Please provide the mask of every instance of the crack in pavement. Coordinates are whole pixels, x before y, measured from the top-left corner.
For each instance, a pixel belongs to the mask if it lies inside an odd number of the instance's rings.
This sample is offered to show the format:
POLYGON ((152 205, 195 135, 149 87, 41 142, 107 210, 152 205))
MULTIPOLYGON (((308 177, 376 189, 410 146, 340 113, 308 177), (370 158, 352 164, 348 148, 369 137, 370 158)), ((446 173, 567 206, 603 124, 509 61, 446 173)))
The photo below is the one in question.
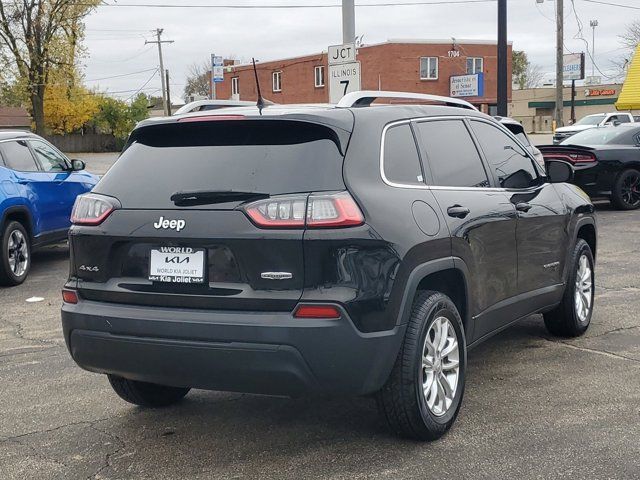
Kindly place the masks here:
POLYGON ((65 424, 50 429, 42 430, 38 430, 20 434, 18 435, 0 438, 0 444, 10 441, 14 441, 28 436, 39 434, 45 434, 54 432, 65 428, 70 427, 81 425, 86 425, 90 427, 90 428, 96 423, 116 418, 119 416, 115 416, 102 418, 91 421, 87 420, 65 424))
POLYGON ((6 319, 2 319, 1 321, 7 325, 15 329, 14 334, 14 338, 39 343, 45 345, 61 346, 60 343, 53 340, 45 339, 41 339, 29 337, 25 336, 24 327, 21 323, 17 322, 13 322, 6 319))
POLYGON ((595 335, 583 337, 586 339, 592 339, 601 337, 607 335, 611 333, 615 333, 629 330, 640 329, 640 325, 635 325, 637 326, 624 327, 620 327, 595 335))
POLYGON ((592 353, 604 356, 621 360, 629 361, 635 363, 640 364, 640 360, 622 355, 613 353, 608 351, 585 347, 578 346, 561 340, 557 341, 544 337, 539 337, 546 341, 553 344, 563 346, 572 349, 585 352, 592 353))
MULTIPOLYGON (((100 429, 95 426, 95 424, 91 424, 89 427, 93 430, 97 432, 107 436, 113 439, 115 443, 120 445, 112 451, 106 454, 103 465, 100 466, 94 473, 87 476, 87 480, 99 478, 99 477, 103 471, 111 466, 111 459, 126 448, 126 443, 121 437, 114 433, 108 432, 100 429)), ((98 421, 94 423, 100 423, 98 421)))

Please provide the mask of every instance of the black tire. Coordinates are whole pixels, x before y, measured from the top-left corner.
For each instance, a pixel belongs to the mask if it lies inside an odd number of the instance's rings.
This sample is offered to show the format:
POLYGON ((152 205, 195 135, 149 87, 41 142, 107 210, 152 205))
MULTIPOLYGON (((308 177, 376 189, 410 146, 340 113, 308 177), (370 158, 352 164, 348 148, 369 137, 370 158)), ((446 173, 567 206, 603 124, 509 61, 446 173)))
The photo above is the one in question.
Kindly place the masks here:
POLYGON ((635 169, 628 169, 621 172, 617 177, 614 183, 612 191, 611 200, 612 204, 618 209, 623 210, 631 210, 640 208, 640 171, 635 169))
MULTIPOLYGON (((1 233, 0 242, 0 285, 11 286, 21 285, 27 277, 31 266, 31 247, 29 235, 23 225, 16 221, 8 221, 1 233), (14 242, 16 236, 20 237, 24 243, 25 253, 18 253, 14 247, 10 253, 9 248, 10 239, 15 246, 14 242), (9 261, 14 261, 16 255, 19 256, 21 263, 24 259, 26 266, 23 271, 16 272, 9 261)), ((19 246, 22 247, 22 242, 19 246)))
POLYGON ((392 371, 385 385, 377 394, 377 402, 380 413, 386 420, 391 430, 402 436, 418 440, 434 440, 439 438, 449 430, 456 419, 464 394, 466 365, 466 343, 462 321, 455 305, 445 294, 432 291, 419 292, 414 301, 404 340, 392 371), (427 399, 423 391, 423 382, 426 376, 422 361, 426 335, 430 333, 435 321, 444 316, 453 328, 458 345, 459 367, 457 385, 451 404, 442 415, 435 415, 427 405, 427 399))
POLYGON ((561 304, 551 311, 544 314, 544 322, 547 329, 551 334, 562 337, 576 337, 585 333, 589 326, 593 311, 595 284, 595 275, 593 255, 591 249, 586 241, 582 239, 578 239, 569 259, 569 272, 564 294, 561 304), (580 266, 580 259, 584 256, 586 257, 591 273, 591 278, 590 303, 587 314, 584 318, 580 318, 576 301, 576 291, 579 287, 576 283, 580 266))
POLYGON ((124 400, 133 404, 145 407, 165 407, 176 403, 183 399, 191 389, 189 388, 171 387, 126 379, 115 375, 107 375, 110 383, 114 391, 124 400))

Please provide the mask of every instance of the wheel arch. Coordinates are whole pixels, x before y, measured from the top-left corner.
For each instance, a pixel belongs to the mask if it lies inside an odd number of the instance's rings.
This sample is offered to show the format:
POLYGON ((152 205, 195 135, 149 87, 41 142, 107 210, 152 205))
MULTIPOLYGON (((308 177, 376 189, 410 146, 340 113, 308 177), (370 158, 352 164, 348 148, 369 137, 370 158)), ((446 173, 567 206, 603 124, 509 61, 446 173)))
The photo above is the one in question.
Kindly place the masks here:
POLYGON ((596 258, 597 240, 597 236, 595 224, 594 222, 583 222, 578 224, 576 230, 576 242, 579 238, 586 241, 591 249, 594 259, 596 258))
POLYGON ((34 235, 34 227, 31 213, 26 206, 19 205, 10 207, 4 210, 0 224, 0 226, 3 230, 8 221, 17 221, 22 224, 27 231, 31 240, 33 241, 34 235))
POLYGON ((442 259, 434 260, 416 266, 409 276, 402 303, 398 320, 398 325, 408 322, 413 301, 418 292, 426 290, 432 290, 440 292, 448 296, 456 306, 461 316, 467 337, 470 338, 471 333, 468 329, 472 326, 470 312, 468 280, 468 268, 462 259, 455 257, 450 257, 442 259))

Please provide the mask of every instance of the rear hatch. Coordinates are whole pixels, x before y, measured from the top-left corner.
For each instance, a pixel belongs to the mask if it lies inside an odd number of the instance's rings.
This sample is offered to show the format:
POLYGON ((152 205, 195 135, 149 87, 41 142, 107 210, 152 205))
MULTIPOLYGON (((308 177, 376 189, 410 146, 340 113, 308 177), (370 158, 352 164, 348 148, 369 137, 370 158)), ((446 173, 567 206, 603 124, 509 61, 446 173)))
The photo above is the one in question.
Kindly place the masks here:
MULTIPOLYGON (((142 305, 243 310, 287 311, 293 309, 302 294, 304 282, 303 236, 309 197, 318 192, 338 192, 346 190, 342 175, 343 159, 349 133, 339 128, 306 121, 268 118, 258 119, 220 117, 147 125, 134 131, 123 154, 94 189, 94 198, 116 207, 102 220, 85 222, 77 218, 70 236, 72 251, 71 277, 77 279, 80 296, 91 300, 142 305)), ((104 207, 87 202, 73 213, 78 217, 104 207)))

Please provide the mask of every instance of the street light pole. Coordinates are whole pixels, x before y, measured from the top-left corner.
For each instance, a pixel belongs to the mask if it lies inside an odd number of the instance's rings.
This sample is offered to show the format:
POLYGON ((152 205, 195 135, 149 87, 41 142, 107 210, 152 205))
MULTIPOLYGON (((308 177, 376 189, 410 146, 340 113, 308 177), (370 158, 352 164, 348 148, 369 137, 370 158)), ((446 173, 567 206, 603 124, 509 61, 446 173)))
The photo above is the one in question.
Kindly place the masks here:
POLYGON ((508 53, 507 42, 507 0, 498 0, 498 35, 497 76, 497 114, 500 116, 508 116, 507 108, 508 94, 508 61, 507 57, 508 53))
POLYGON ((595 75, 595 29, 598 25, 598 21, 599 20, 595 19, 590 21, 590 25, 592 28, 592 53, 591 57, 592 63, 592 77, 596 76, 595 75))

